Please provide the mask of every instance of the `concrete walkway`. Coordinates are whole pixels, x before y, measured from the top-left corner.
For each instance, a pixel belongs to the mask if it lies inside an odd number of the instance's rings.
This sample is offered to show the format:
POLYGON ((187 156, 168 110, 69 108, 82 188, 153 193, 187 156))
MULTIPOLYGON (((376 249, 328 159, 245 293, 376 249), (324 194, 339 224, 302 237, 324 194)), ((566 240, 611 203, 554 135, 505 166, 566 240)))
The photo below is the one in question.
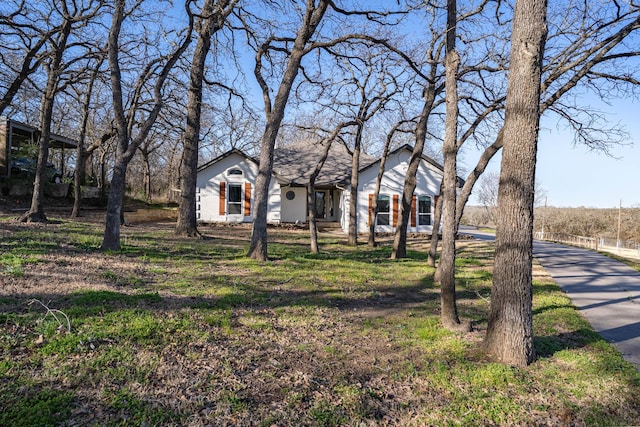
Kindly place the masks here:
MULTIPOLYGON (((536 259, 561 287, 571 299, 573 303, 583 314, 592 326, 603 338, 617 347, 625 359, 633 364, 640 370, 640 273, 624 264, 591 250, 571 247, 542 241, 534 241, 533 254, 536 259)), ((460 232, 469 234, 480 240, 495 240, 495 235, 468 229, 460 232)))
POLYGON ((593 251, 540 241, 534 241, 533 255, 567 294, 596 331, 606 340, 614 344, 626 359, 640 369, 640 273, 624 264, 593 251))

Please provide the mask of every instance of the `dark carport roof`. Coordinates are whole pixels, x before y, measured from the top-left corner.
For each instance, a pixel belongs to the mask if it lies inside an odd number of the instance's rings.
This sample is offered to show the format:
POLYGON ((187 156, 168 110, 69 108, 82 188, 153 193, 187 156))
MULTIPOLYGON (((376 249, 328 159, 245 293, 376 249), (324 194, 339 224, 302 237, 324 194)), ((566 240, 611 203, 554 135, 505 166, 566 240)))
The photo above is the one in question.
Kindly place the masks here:
MULTIPOLYGON (((34 136, 40 132, 38 128, 6 117, 2 117, 0 119, 5 121, 10 132, 12 146, 17 146, 26 143, 31 143, 34 136)), ((77 141, 55 133, 51 133, 49 145, 52 148, 76 149, 79 146, 77 141)))

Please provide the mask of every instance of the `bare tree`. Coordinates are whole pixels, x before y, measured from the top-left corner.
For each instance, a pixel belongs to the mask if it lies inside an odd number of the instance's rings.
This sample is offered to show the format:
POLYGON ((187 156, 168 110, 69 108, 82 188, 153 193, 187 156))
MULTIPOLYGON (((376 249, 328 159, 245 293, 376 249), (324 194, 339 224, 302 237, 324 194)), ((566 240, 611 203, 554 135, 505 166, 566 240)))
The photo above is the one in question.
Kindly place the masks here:
POLYGON ((255 198, 255 210, 251 241, 248 256, 257 260, 266 261, 268 257, 267 250, 267 204, 269 188, 273 167, 273 152, 279 128, 284 117, 284 113, 294 81, 299 71, 303 57, 317 46, 313 43, 309 43, 329 7, 330 1, 322 0, 316 5, 314 0, 307 0, 300 26, 294 40, 287 39, 294 43, 288 54, 286 65, 275 98, 271 99, 271 89, 262 73, 263 67, 263 61, 274 47, 274 43, 288 40, 270 36, 259 48, 256 54, 256 60, 254 74, 262 90, 266 120, 265 129, 263 134, 259 162, 259 169, 256 181, 255 198))
POLYGON ((295 30, 297 36, 270 36, 257 46, 255 76, 262 90, 265 107, 266 124, 261 143, 259 172, 256 181, 255 202, 256 206, 250 248, 247 256, 260 260, 267 260, 267 230, 266 226, 268 189, 272 171, 274 145, 277 138, 279 127, 284 117, 284 111, 295 80, 301 70, 302 60, 311 52, 317 51, 317 57, 321 57, 323 53, 330 52, 332 47, 358 40, 372 44, 374 38, 365 34, 369 31, 376 31, 386 24, 386 18, 397 13, 386 10, 365 10, 361 9, 349 10, 341 7, 331 0, 306 0, 303 7, 298 1, 293 4, 302 14, 302 22, 295 30), (329 10, 331 11, 329 23, 323 27, 325 31, 318 31, 324 21, 329 10), (353 26, 360 27, 363 31, 355 33, 344 33, 353 26), (272 101, 270 92, 275 92, 276 96, 272 101), (269 83, 277 85, 277 89, 272 89, 269 83))
POLYGON ((506 363, 518 366, 526 366, 535 359, 535 351, 533 338, 532 287, 532 243, 535 172, 540 106, 542 63, 547 32, 546 17, 546 0, 517 0, 513 20, 511 57, 504 129, 504 142, 498 202, 498 220, 493 281, 489 319, 484 345, 486 351, 506 363))
POLYGON ((46 46, 48 41, 62 30, 63 24, 53 24, 39 8, 25 1, 7 1, 2 7, 0 14, 0 34, 3 40, 0 58, 3 66, 0 74, 3 92, 0 101, 0 116, 4 113, 5 109, 10 106, 24 82, 39 69, 46 54, 46 46))
POLYGON ((314 170, 309 177, 308 190, 309 219, 310 241, 310 253, 319 253, 317 219, 317 207, 315 193, 315 183, 328 157, 332 145, 341 132, 345 127, 354 125, 356 123, 353 122, 349 123, 343 123, 336 127, 332 133, 323 141, 323 150, 314 170))
POLYGON ((47 218, 44 212, 44 188, 46 180, 46 169, 49 156, 49 146, 53 116, 54 103, 56 96, 64 87, 70 83, 68 79, 63 82, 62 75, 80 58, 76 57, 65 60, 65 54, 70 48, 82 46, 82 41, 70 43, 70 38, 73 32, 86 25, 88 20, 96 16, 102 5, 96 1, 89 1, 86 5, 81 3, 63 1, 59 6, 54 8, 59 14, 62 22, 60 30, 50 41, 50 49, 45 66, 47 75, 46 85, 43 92, 40 113, 40 126, 41 132, 38 143, 39 147, 31 205, 30 209, 19 218, 24 222, 46 222, 47 218))
POLYGON ((192 236, 198 235, 196 219, 196 185, 198 158, 198 151, 200 138, 203 82, 206 59, 210 50, 212 36, 221 29, 228 17, 234 9, 239 0, 205 0, 200 13, 196 27, 198 37, 192 59, 190 71, 188 103, 181 170, 180 185, 180 204, 176 232, 181 235, 192 236))
POLYGON ((393 248, 391 258, 397 259, 406 257, 406 251, 407 231, 411 209, 411 204, 416 186, 416 176, 427 138, 429 134, 428 126, 431 115, 443 101, 441 97, 444 90, 444 84, 440 70, 441 56, 441 46, 443 31, 438 29, 437 23, 437 8, 434 8, 430 18, 431 22, 430 28, 431 32, 430 38, 426 43, 425 53, 426 61, 416 61, 409 56, 401 52, 397 52, 424 83, 422 94, 422 104, 415 129, 415 140, 407 169, 399 211, 398 220, 394 238, 393 248), (421 70, 424 66, 426 71, 421 70))
POLYGON ((457 4, 456 0, 447 0, 447 21, 445 66, 446 70, 446 119, 445 136, 442 148, 444 161, 444 167, 442 186, 443 209, 442 213, 443 221, 443 239, 438 278, 441 286, 441 322, 446 328, 454 330, 469 330, 470 323, 461 324, 457 310, 455 282, 455 260, 456 256, 455 235, 455 219, 457 176, 457 157, 459 148, 457 144, 458 108, 457 76, 460 63, 460 58, 456 49, 456 36, 457 4))
POLYGON ((74 173, 74 202, 72 210, 71 217, 78 218, 80 214, 82 195, 81 186, 85 185, 86 177, 86 164, 88 156, 100 147, 104 145, 106 141, 114 137, 116 133, 110 128, 99 137, 95 138, 95 142, 87 147, 88 127, 91 114, 95 114, 95 109, 92 109, 92 102, 95 95, 94 89, 96 82, 105 71, 101 69, 104 61, 105 57, 101 56, 96 62, 94 67, 90 67, 91 69, 88 82, 80 88, 74 89, 78 98, 85 97, 82 101, 82 114, 80 120, 80 125, 77 150, 76 155, 76 167, 74 173))
MULTIPOLYGON (((128 165, 138 148, 148 135, 158 116, 163 105, 163 86, 172 68, 187 48, 191 40, 193 24, 193 16, 189 13, 189 24, 184 38, 172 53, 153 58, 142 68, 134 88, 134 92, 127 111, 125 111, 125 106, 120 58, 120 38, 122 25, 126 17, 130 17, 132 11, 126 10, 126 0, 116 0, 108 40, 108 56, 115 122, 115 126, 117 130, 116 157, 112 175, 106 214, 104 238, 101 246, 102 250, 120 250, 120 233, 122 206, 126 173, 128 165), (149 102, 147 117, 139 123, 137 134, 133 135, 133 127, 136 123, 136 114, 140 112, 143 93, 147 84, 152 86, 152 98, 149 102), (150 83, 153 78, 155 82, 150 83)), ((191 2, 186 2, 187 11, 191 2)))
MULTIPOLYGON (((574 4, 570 10, 554 10, 549 14, 550 32, 543 68, 540 109, 540 114, 556 114, 575 134, 575 141, 593 149, 607 152, 611 147, 627 137, 618 124, 607 120, 601 113, 584 105, 582 96, 573 94, 578 87, 591 91, 605 101, 622 96, 633 96, 640 87, 640 81, 634 77, 638 71, 632 59, 640 55, 640 51, 634 43, 625 42, 640 29, 640 10, 632 4, 625 8, 599 2, 585 2, 580 4, 574 4)), ((466 178, 457 202, 456 217, 456 228, 460 221, 464 208, 476 183, 494 157, 503 146, 503 130, 499 129, 494 140, 486 146, 476 165, 466 178)), ((491 112, 502 111, 501 101, 498 97, 494 103, 476 117, 475 125, 489 117, 491 112)), ((553 3, 550 8, 557 6, 553 3)))
POLYGON ((364 63, 364 70, 359 70, 359 76, 353 73, 349 80, 354 83, 356 99, 350 102, 358 108, 354 115, 355 130, 350 184, 348 240, 349 245, 357 246, 358 226, 357 210, 359 173, 361 164, 360 155, 362 148, 365 125, 393 99, 402 90, 395 75, 385 72, 387 68, 392 69, 387 56, 371 55, 364 63))

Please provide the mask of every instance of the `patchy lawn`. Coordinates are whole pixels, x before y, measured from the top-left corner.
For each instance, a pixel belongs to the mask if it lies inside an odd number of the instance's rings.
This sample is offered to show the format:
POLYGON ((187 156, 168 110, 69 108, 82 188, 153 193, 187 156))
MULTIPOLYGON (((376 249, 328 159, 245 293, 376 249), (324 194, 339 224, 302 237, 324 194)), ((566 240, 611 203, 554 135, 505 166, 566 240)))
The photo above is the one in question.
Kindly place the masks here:
POLYGON ((97 224, 61 221, 49 225, 20 224, 0 219, 0 425, 158 425, 353 426, 494 425, 640 425, 640 374, 595 333, 543 270, 535 268, 534 319, 539 360, 524 370, 492 362, 477 349, 485 330, 491 279, 492 245, 468 240, 459 242, 458 275, 460 315, 475 322, 475 332, 460 336, 441 329, 438 319, 439 294, 426 261, 424 237, 411 237, 409 259, 390 261, 390 241, 384 240, 379 248, 347 247, 345 236, 321 234, 322 255, 308 255, 308 234, 301 230, 270 229, 270 262, 264 264, 245 258, 250 230, 242 226, 204 226, 201 230, 207 238, 195 240, 175 237, 171 226, 145 225, 123 228, 123 250, 118 253, 99 253, 102 228, 97 224))

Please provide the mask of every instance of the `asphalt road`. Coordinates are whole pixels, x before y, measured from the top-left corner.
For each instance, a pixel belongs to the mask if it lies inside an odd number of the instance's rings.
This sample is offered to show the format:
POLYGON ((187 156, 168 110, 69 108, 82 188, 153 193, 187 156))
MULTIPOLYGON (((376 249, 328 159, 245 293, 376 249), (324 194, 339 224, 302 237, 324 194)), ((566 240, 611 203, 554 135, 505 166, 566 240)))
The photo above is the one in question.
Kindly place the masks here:
MULTIPOLYGON (((534 240, 533 255, 560 286, 593 327, 603 338, 617 347, 625 359, 632 363, 640 370, 640 273, 624 264, 594 251, 534 240)), ((468 230, 463 231, 481 240, 492 240, 494 235, 468 230)))

